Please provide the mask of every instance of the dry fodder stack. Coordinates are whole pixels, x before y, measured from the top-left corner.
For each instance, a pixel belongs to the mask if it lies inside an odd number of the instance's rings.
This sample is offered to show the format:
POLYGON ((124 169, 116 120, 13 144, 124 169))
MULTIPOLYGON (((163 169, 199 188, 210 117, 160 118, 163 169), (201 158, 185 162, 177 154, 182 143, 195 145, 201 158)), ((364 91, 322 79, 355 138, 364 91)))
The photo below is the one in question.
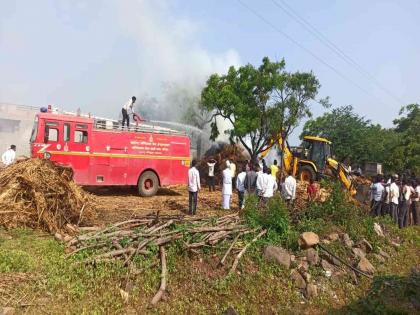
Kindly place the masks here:
POLYGON ((33 228, 39 228, 49 232, 54 233, 63 229, 66 223, 74 224, 83 223, 87 223, 92 218, 94 213, 89 195, 82 190, 72 179, 73 175, 72 169, 59 166, 50 161, 41 159, 28 159, 16 163, 0 170, 0 225, 7 227, 12 227, 25 226, 33 228))
POLYGON ((227 160, 232 161, 237 165, 237 170, 239 173, 239 168, 248 158, 243 148, 238 145, 234 144, 221 143, 217 143, 210 148, 205 154, 205 156, 198 164, 198 169, 202 178, 207 179, 208 169, 207 163, 210 159, 214 159, 216 161, 215 170, 215 175, 216 183, 220 183, 222 176, 222 171, 225 169, 227 160))

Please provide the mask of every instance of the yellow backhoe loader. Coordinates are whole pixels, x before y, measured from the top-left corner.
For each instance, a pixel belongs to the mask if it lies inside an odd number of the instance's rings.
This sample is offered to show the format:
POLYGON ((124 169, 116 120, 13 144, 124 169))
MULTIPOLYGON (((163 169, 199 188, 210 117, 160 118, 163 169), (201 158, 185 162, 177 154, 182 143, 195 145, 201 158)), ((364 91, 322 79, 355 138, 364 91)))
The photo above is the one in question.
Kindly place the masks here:
MULTIPOLYGON (((328 140, 323 138, 312 136, 304 136, 302 147, 291 149, 286 141, 281 136, 277 142, 279 150, 282 152, 283 162, 283 170, 288 173, 292 170, 292 174, 302 181, 308 181, 311 179, 317 180, 323 177, 335 177, 346 187, 352 196, 356 195, 356 188, 352 176, 346 167, 346 166, 340 163, 333 158, 331 152, 331 142, 328 140)), ((261 154, 261 158, 264 158, 275 144, 274 140, 271 146, 261 154)))

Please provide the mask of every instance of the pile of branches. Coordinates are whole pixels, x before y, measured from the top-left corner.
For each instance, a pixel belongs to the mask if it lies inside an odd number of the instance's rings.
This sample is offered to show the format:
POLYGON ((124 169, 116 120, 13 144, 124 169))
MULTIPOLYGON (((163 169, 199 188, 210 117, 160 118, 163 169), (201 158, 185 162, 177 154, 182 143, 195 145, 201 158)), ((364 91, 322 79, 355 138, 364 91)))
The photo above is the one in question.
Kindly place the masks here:
POLYGON ((244 151, 245 150, 238 145, 234 144, 218 143, 213 146, 205 153, 204 157, 198 164, 198 169, 200 173, 201 178, 206 179, 208 174, 208 167, 207 163, 210 159, 214 159, 216 161, 215 170, 214 169, 216 183, 220 183, 222 178, 222 172, 226 167, 226 160, 233 161, 238 167, 245 162, 248 158, 244 151))
POLYGON ((0 225, 7 227, 12 227, 25 226, 33 228, 39 228, 51 233, 62 231, 67 223, 74 224, 84 223, 88 224, 93 216, 93 211, 89 195, 73 182, 73 171, 69 168, 59 166, 48 160, 40 159, 27 159, 11 165, 5 168, 0 171, 0 225))
POLYGON ((150 304, 155 304, 160 300, 166 289, 167 270, 166 265, 166 254, 165 247, 177 242, 183 246, 185 250, 195 252, 206 247, 212 247, 222 242, 229 242, 229 247, 220 262, 221 266, 225 265, 226 260, 243 237, 248 234, 254 235, 253 239, 240 248, 230 269, 229 274, 234 273, 238 265, 240 259, 251 245, 267 232, 267 230, 253 229, 244 224, 237 214, 232 214, 216 218, 201 218, 178 216, 162 216, 158 213, 117 223, 105 228, 79 228, 80 235, 67 240, 68 257, 86 250, 94 252, 83 262, 94 264, 118 260, 134 274, 141 272, 135 265, 134 259, 140 255, 145 259, 152 257, 153 248, 159 247, 159 252, 161 264, 161 286, 150 304))

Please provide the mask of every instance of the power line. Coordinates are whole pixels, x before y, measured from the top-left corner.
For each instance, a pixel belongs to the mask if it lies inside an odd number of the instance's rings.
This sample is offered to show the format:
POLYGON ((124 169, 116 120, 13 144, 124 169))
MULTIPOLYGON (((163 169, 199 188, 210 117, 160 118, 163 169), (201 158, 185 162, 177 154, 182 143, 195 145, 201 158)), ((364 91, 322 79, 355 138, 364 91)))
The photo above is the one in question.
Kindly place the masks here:
POLYGON ((321 63, 327 67, 339 76, 345 80, 349 82, 362 91, 366 94, 374 98, 381 103, 386 106, 381 100, 364 88, 348 77, 314 53, 309 49, 304 46, 297 41, 279 28, 256 11, 247 5, 241 0, 237 0, 240 4, 260 19, 276 31, 288 39, 297 46, 303 50, 314 58, 321 63))
POLYGON ((405 104, 406 102, 400 98, 395 95, 385 87, 371 74, 352 58, 320 32, 316 27, 311 24, 301 16, 290 6, 283 0, 279 0, 283 5, 283 6, 278 2, 276 0, 272 0, 273 3, 301 25, 309 32, 319 40, 339 57, 343 60, 348 64, 356 69, 360 73, 386 93, 399 103, 405 104))

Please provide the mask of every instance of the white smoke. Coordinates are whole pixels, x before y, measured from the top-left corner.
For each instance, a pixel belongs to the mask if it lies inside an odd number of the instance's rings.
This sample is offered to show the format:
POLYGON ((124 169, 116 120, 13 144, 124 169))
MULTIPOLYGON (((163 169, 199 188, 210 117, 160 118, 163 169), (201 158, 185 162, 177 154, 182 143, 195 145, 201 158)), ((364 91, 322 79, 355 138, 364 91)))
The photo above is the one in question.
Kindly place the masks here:
MULTIPOLYGON (((209 75, 213 73, 225 73, 231 65, 238 66, 240 62, 239 55, 233 48, 221 53, 212 53, 201 46, 200 32, 199 25, 193 21, 186 18, 178 18, 173 15, 170 5, 170 1, 163 0, 151 1, 137 0, 133 1, 118 1, 117 8, 118 23, 123 29, 126 35, 130 37, 134 42, 139 55, 136 61, 140 70, 138 77, 140 97, 145 96, 156 98, 163 105, 166 116, 172 112, 177 118, 180 110, 171 106, 171 98, 164 94, 164 86, 169 83, 173 86, 178 86, 193 97, 199 95, 209 75)), ((153 117, 159 119, 162 117, 153 117)))

